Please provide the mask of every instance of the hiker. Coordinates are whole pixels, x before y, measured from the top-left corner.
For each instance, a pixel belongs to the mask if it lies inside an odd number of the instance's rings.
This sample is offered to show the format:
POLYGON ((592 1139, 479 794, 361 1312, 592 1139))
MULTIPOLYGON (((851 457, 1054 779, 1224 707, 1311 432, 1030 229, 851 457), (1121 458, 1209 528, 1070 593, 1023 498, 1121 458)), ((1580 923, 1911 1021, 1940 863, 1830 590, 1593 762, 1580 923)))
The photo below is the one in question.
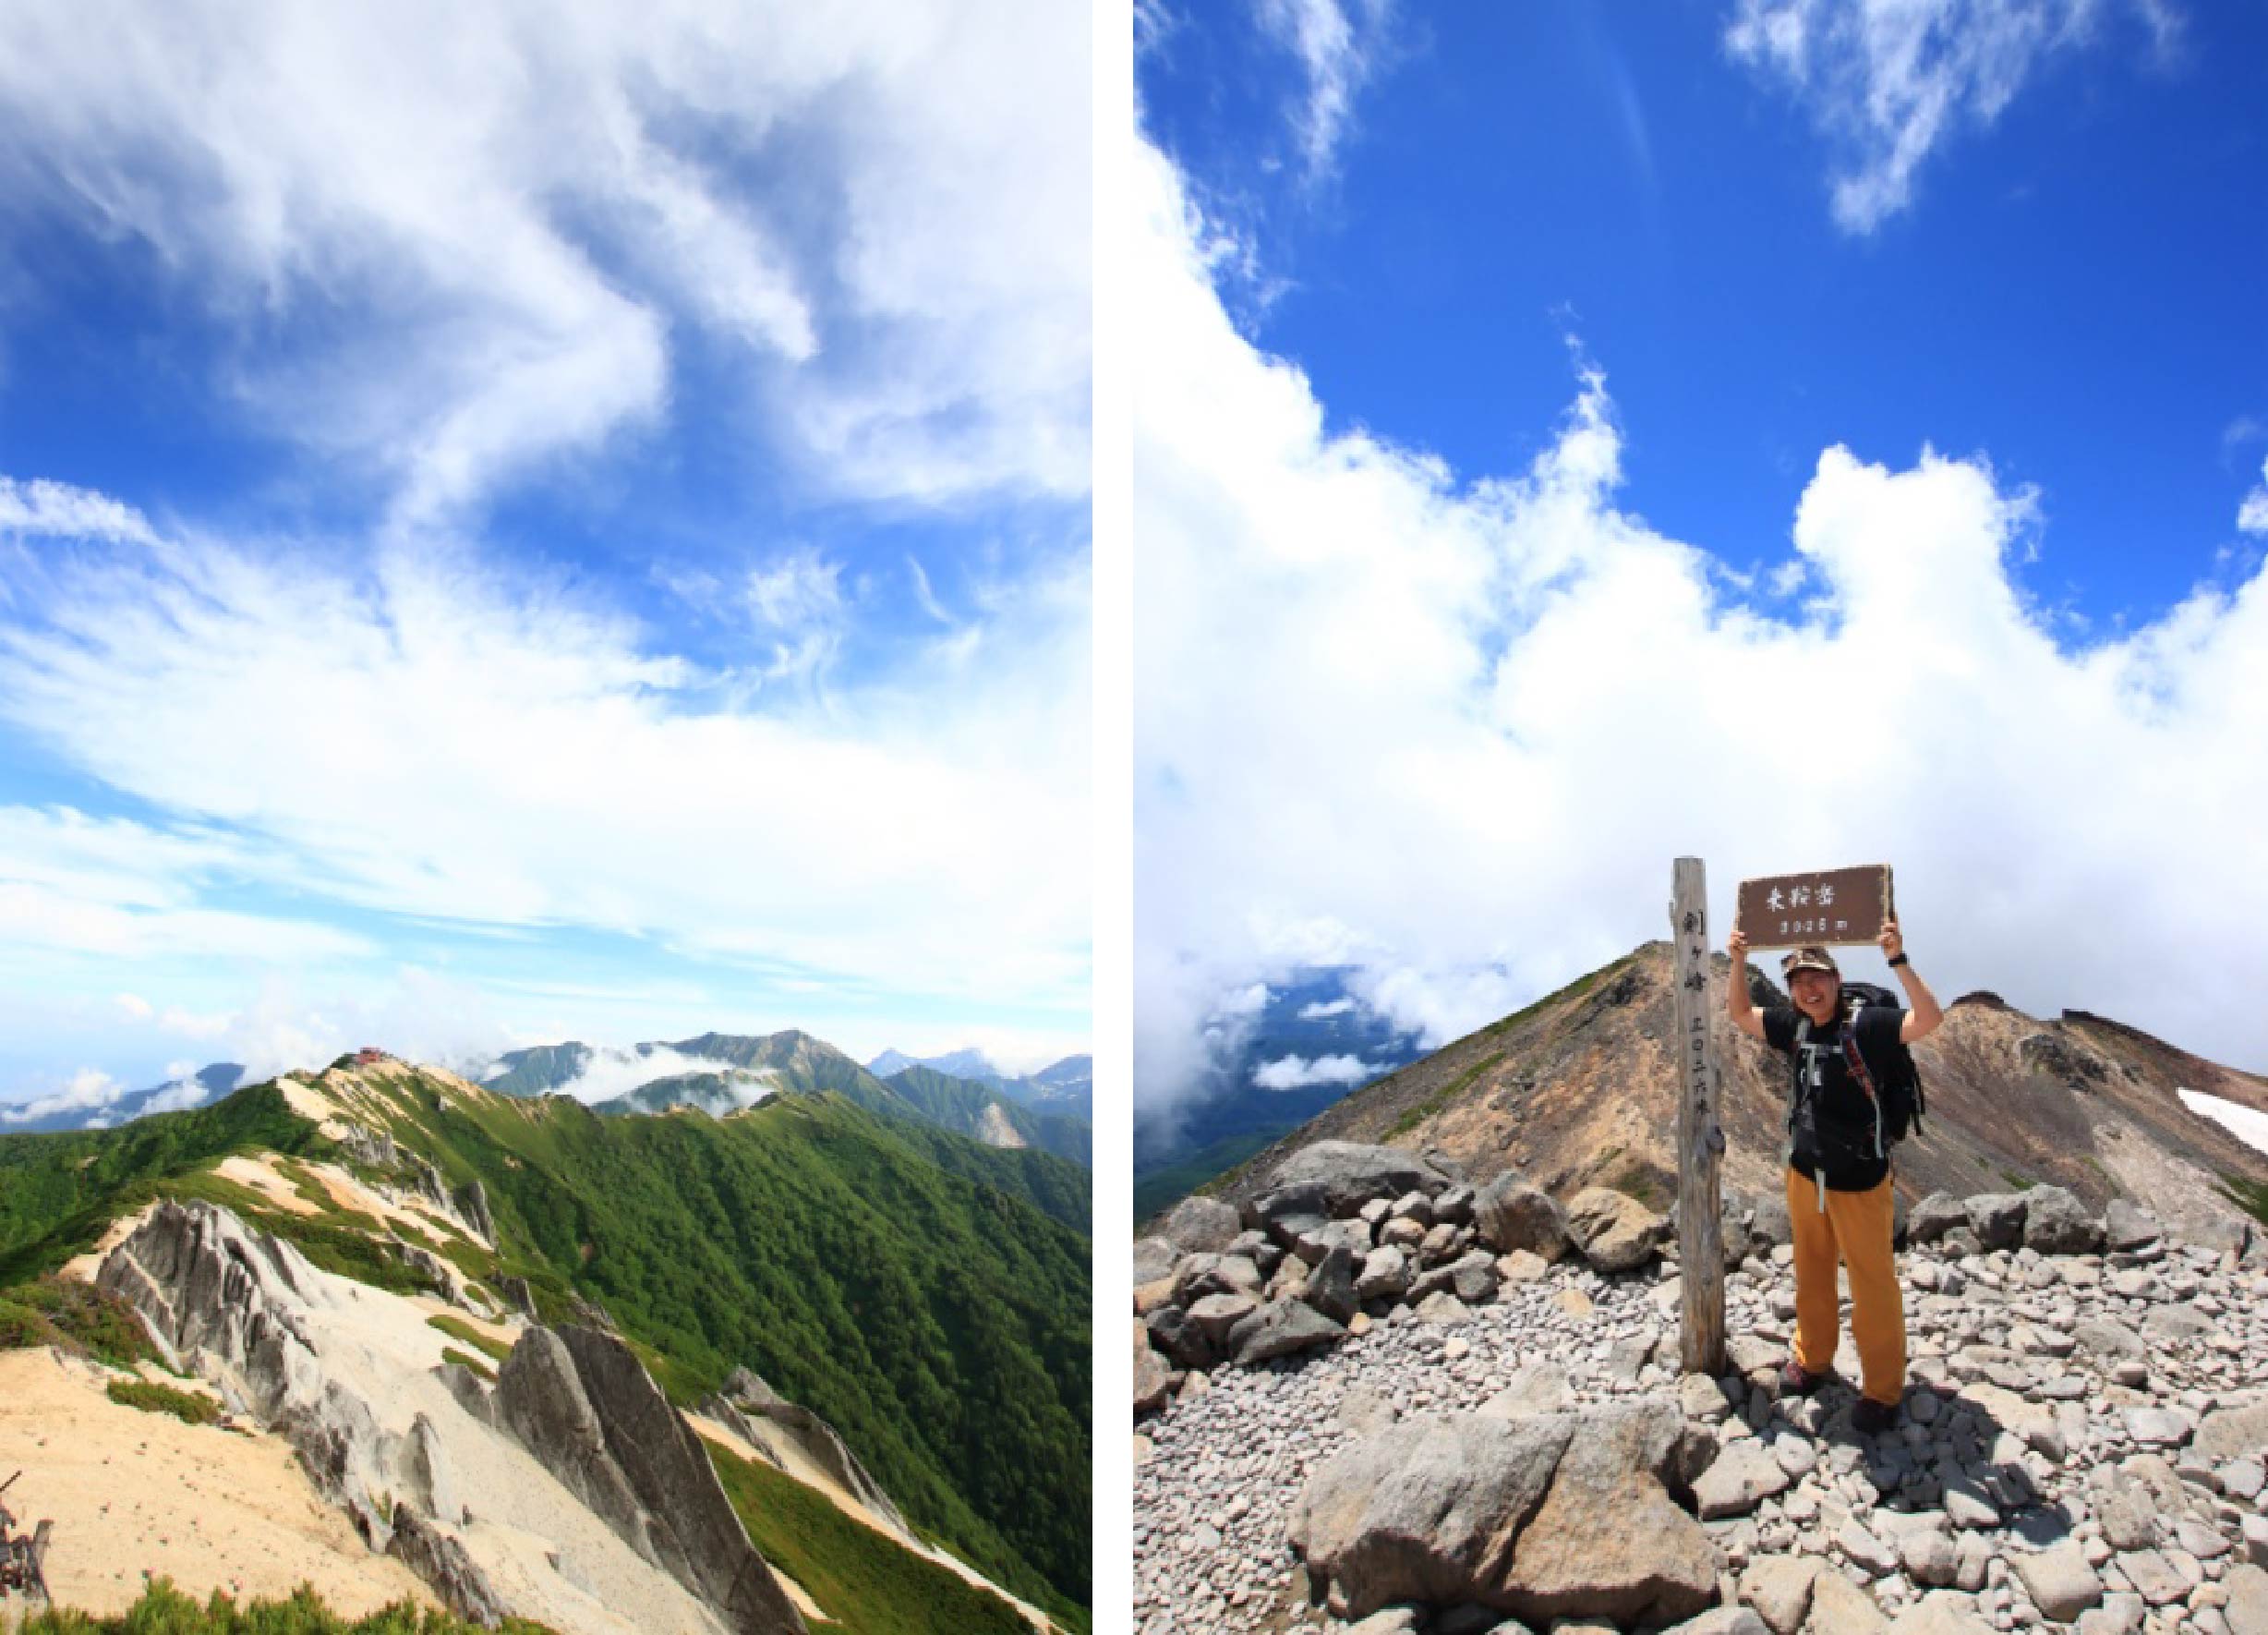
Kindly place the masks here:
POLYGON ((1780 1377, 1783 1392, 1806 1396, 1830 1376, 1839 1337, 1837 1261, 1848 1267, 1852 1303, 1852 1331, 1863 1367, 1863 1391, 1851 1417, 1854 1430, 1872 1435, 1894 1426, 1902 1402, 1906 1361, 1902 1303, 1893 1259, 1893 1194, 1888 1149, 1905 1132, 1912 1063, 1902 1048, 1928 1036, 1944 1019, 1939 1004, 1907 960, 1897 922, 1887 919, 1876 940, 1905 991, 1911 1009, 1899 1007, 1883 989, 1846 988, 1835 961, 1824 947, 1800 947, 1781 961, 1792 1004, 1755 1010, 1746 982, 1746 937, 1736 927, 1727 943, 1733 968, 1726 1004, 1734 1025, 1791 1059, 1789 1149, 1784 1181, 1792 1237, 1797 1313, 1796 1340, 1780 1377))

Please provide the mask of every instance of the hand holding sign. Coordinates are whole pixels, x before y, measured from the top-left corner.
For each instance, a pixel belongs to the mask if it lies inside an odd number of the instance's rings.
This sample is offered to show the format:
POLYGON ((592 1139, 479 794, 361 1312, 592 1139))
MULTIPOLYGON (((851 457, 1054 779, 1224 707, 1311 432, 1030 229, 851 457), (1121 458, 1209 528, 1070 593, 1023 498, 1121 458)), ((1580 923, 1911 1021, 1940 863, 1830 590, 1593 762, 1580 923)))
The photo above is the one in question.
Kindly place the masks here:
POLYGON ((1886 927, 1895 931, 1891 872, 1888 866, 1867 866, 1745 880, 1739 885, 1733 927, 1743 949, 1864 944, 1879 940, 1886 927))

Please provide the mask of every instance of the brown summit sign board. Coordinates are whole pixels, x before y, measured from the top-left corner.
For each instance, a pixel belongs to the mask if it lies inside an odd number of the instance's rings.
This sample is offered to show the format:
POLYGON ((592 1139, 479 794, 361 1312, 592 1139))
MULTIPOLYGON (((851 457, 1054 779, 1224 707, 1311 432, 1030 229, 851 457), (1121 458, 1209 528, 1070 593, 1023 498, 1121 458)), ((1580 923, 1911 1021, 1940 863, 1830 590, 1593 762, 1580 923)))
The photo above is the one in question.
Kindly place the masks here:
POLYGON ((1735 924, 1755 949, 1872 943, 1894 911, 1891 871, 1888 866, 1867 866, 1742 880, 1737 890, 1735 924))

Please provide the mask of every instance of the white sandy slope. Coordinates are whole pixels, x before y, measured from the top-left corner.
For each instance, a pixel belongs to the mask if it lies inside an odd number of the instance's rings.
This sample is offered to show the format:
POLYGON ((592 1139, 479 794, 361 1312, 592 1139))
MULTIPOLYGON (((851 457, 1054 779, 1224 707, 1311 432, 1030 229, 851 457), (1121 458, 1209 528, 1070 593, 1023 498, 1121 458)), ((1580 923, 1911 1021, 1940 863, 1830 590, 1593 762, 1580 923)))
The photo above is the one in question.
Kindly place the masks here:
MULTIPOLYGON (((664 1571, 641 1558, 509 1435, 492 1429, 464 1409, 435 1372, 452 1340, 429 1326, 421 1303, 305 1266, 303 1301, 271 1285, 268 1298, 293 1307, 320 1363, 323 1376, 364 1399, 380 1429, 405 1436, 422 1413, 440 1435, 452 1513, 442 1519, 513 1610, 570 1635, 708 1635, 721 1628, 706 1608, 664 1571)), ((124 1482, 139 1481, 139 1447, 130 1439, 106 1450, 124 1482)), ((253 1395, 221 1364, 205 1357, 193 1362, 227 1394, 247 1401, 253 1395)), ((185 1589, 208 1580, 183 1577, 185 1589)))
POLYGON ((2255 1150, 2268 1155, 2268 1114, 2208 1094, 2184 1088, 2178 1091, 2182 1101, 2191 1110, 2220 1123, 2255 1150))
POLYGON ((437 1605, 424 1584, 402 1562, 370 1552, 342 1513, 316 1492, 288 1444, 277 1436, 189 1425, 175 1417, 114 1403, 105 1393, 107 1381, 124 1375, 43 1348, 0 1352, 0 1478, 23 1471, 6 1501, 27 1522, 47 1518, 56 1522, 44 1571, 58 1604, 103 1617, 117 1616, 142 1593, 144 1573, 165 1576, 199 1600, 217 1588, 239 1598, 282 1597, 308 1581, 338 1613, 354 1619, 397 1600, 437 1605))

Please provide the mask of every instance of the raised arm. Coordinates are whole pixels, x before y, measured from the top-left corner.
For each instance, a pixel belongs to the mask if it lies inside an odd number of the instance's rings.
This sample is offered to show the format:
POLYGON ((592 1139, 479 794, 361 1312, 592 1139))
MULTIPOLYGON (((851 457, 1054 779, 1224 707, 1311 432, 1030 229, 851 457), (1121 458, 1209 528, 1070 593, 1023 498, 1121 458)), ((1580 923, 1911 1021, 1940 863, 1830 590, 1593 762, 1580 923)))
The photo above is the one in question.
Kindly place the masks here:
POLYGON ((1894 918, 1886 921, 1876 940, 1887 959, 1890 960, 1910 1004, 1900 1028, 1900 1042, 1913 1044, 1932 1034, 1943 1022, 1943 1011, 1930 989, 1909 963, 1903 960, 1902 936, 1894 918))
POLYGON ((1727 950, 1731 963, 1727 992, 1727 1010, 1730 1019, 1739 1030, 1759 1040, 1765 1038, 1762 1016, 1754 1007, 1747 982, 1746 937, 1736 926, 1730 934, 1727 950))

